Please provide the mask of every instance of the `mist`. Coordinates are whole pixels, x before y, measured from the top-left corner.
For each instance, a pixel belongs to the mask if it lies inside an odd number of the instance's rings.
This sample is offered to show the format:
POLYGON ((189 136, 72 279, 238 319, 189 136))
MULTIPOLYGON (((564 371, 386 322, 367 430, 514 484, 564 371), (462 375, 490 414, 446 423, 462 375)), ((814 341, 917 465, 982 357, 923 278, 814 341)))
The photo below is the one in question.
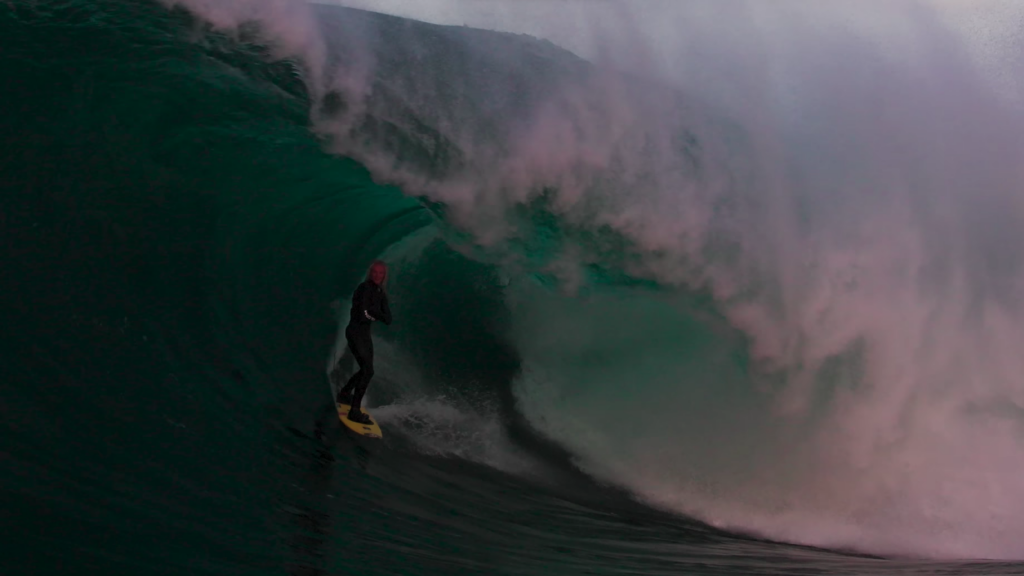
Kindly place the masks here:
MULTIPOLYGON (((729 381, 729 403, 714 394, 722 380, 679 369, 676 379, 631 387, 633 412, 623 413, 618 367, 605 385, 580 386, 565 371, 601 344, 589 335, 607 329, 587 310, 523 297, 514 331, 531 371, 516 386, 526 418, 577 455, 580 467, 631 488, 641 499, 721 525, 793 542, 931 557, 1024 558, 1024 385, 1024 299, 1024 190, 1024 129, 1019 78, 1021 38, 1007 21, 1021 12, 1009 3, 899 2, 598 2, 344 2, 444 24, 478 26, 547 38, 592 62, 588 74, 551 81, 521 108, 496 100, 486 119, 428 92, 430 66, 408 67, 406 83, 387 84, 415 114, 434 119, 464 156, 462 167, 441 177, 424 175, 350 138, 355 116, 372 104, 376 59, 366 36, 345 38, 351 57, 335 65, 312 11, 303 3, 178 0, 224 29, 254 18, 265 23, 282 57, 300 56, 316 97, 340 90, 355 104, 342 119, 315 117, 317 130, 334 135, 332 151, 359 156, 379 176, 452 206, 451 220, 497 251, 518 231, 512 210, 554 189, 551 211, 582 229, 610 228, 627 240, 638 257, 623 264, 631 274, 657 281, 670 294, 707 288, 730 326, 748 338, 752 365, 742 385, 729 381), (691 167, 680 161, 675 142, 684 129, 700 143, 699 161, 691 167), (713 450, 694 450, 694 423, 714 422, 713 450), (530 346, 551 332, 562 335, 563 350, 552 356, 530 346), (593 442, 602 433, 624 441, 593 442)), ((552 270, 568 285, 580 285, 580 268, 609 256, 571 241, 552 270)), ((637 339, 649 332, 641 322, 685 313, 671 296, 661 314, 635 302, 637 339)), ((493 92, 523 84, 524 72, 509 61, 510 79, 493 92)), ((674 353, 656 359, 669 375, 674 353)))

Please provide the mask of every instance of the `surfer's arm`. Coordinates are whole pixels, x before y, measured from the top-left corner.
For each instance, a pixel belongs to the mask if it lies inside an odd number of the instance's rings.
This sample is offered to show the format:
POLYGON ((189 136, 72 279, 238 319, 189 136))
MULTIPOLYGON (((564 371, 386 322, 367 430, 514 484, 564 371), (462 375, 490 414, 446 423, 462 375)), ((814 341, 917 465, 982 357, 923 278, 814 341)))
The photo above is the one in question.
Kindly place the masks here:
POLYGON ((370 297, 370 292, 365 284, 360 284, 353 295, 353 320, 360 315, 368 321, 376 320, 370 313, 372 301, 370 297))

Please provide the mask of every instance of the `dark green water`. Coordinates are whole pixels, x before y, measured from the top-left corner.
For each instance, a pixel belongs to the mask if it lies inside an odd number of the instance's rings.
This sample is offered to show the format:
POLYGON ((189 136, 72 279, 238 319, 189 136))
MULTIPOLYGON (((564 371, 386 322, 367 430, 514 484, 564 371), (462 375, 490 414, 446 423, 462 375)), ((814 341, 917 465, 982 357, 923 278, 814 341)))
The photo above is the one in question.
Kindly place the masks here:
MULTIPOLYGON (((4 574, 362 574, 636 574, 1015 573, 1015 566, 958 566, 873 559, 752 539, 644 507, 619 489, 595 482, 574 467, 567 452, 533 432, 516 411, 511 388, 521 360, 508 335, 503 279, 495 266, 472 260, 440 240, 448 231, 437 211, 395 187, 380 184, 356 161, 328 153, 310 128, 311 97, 294 62, 269 62, 262 47, 205 31, 190 15, 147 2, 76 1, 0 2, 0 240, 0 310, 0 398, 1 564, 4 574), (396 350, 439 388, 419 392, 460 397, 504 444, 459 431, 461 425, 481 427, 472 418, 441 424, 401 417, 402 371, 382 362, 370 399, 381 411, 386 439, 368 443, 343 434, 331 414, 324 372, 339 328, 335 312, 363 275, 368 262, 384 253, 392 254, 396 329, 379 334, 381 349, 396 350), (432 450, 417 441, 417 429, 436 441, 432 450)), ((410 144, 406 161, 442 170, 461 161, 455 151, 422 155, 410 144)), ((367 128, 367 134, 404 134, 383 122, 367 128)), ((406 139, 422 142, 426 129, 406 139)))

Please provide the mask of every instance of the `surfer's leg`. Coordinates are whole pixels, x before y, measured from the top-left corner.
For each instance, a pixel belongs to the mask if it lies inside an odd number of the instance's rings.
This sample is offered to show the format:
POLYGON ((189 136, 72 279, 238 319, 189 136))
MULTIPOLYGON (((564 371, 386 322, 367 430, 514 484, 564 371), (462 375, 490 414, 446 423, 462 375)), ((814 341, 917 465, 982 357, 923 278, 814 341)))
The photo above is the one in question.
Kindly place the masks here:
POLYGON ((358 403, 362 396, 359 390, 365 391, 366 385, 373 376, 373 358, 372 341, 369 334, 349 333, 348 344, 359 367, 358 371, 354 373, 342 391, 339 392, 339 398, 345 397, 349 404, 358 411, 358 403))
POLYGON ((360 342, 361 352, 360 372, 361 377, 356 381, 353 391, 353 401, 352 406, 353 410, 358 411, 361 406, 361 401, 374 374, 373 357, 373 347, 371 338, 367 337, 363 342, 360 342))
MULTIPOLYGON (((362 371, 365 364, 363 345, 359 334, 350 327, 345 332, 348 349, 352 356, 355 360, 359 368, 348 380, 344 387, 338 391, 336 402, 344 404, 351 404, 351 397, 356 386, 359 381, 363 376, 362 371)), ((345 354, 341 356, 344 358, 345 354)))
POLYGON ((357 374, 358 378, 353 377, 354 385, 351 407, 347 418, 352 421, 366 424, 370 423, 370 418, 361 412, 361 402, 370 381, 374 374, 373 361, 373 350, 372 341, 368 334, 364 339, 359 339, 358 346, 360 350, 359 361, 360 359, 360 369, 357 374))

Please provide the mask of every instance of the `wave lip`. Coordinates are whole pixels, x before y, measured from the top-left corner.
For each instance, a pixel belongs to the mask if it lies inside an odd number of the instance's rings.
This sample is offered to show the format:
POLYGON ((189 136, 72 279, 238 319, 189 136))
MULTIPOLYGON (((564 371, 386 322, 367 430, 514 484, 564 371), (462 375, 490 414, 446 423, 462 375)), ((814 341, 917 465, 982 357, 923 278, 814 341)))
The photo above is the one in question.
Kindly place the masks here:
MULTIPOLYGON (((211 541, 211 558, 176 560, 174 566, 210 570, 203 562, 277 561, 273 551, 257 550, 280 498, 309 517, 332 517, 327 497, 343 492, 359 505, 337 513, 379 518, 407 506, 415 512, 397 524, 408 556, 394 555, 394 537, 367 544, 385 563, 432 557, 422 541, 470 534, 482 524, 440 521, 436 532, 417 527, 441 496, 470 517, 469 481, 489 503, 559 519, 537 528, 513 516, 486 534, 560 543, 532 558, 537 567, 583 550, 635 569, 698 564, 720 548, 748 552, 766 565, 804 550, 728 534, 629 502, 619 487, 646 502, 729 528, 797 542, 932 556, 1016 557, 1016 417, 1017 263, 1012 251, 1017 212, 1004 161, 1015 151, 1011 118, 1000 128, 998 106, 975 123, 942 124, 937 141, 975 143, 947 164, 946 148, 909 136, 916 162, 904 167, 899 146, 874 156, 878 123, 862 122, 843 150, 875 189, 910 191, 895 198, 831 185, 833 173, 808 169, 787 131, 767 153, 764 134, 663 87, 633 85, 545 42, 292 3, 249 3, 263 29, 216 3, 212 30, 182 10, 111 2, 1 5, 0 34, 19 49, 0 55, 3 77, 19 79, 0 95, 8 159, 2 164, 5 291, 4 357, 16 375, 4 385, 16 471, 9 482, 46 510, 48 525, 63 525, 97 566, 160 565, 160 550, 129 544, 142 517, 152 541, 211 541), (342 443, 333 468, 315 445, 285 438, 284 429, 303 431, 326 401, 323 365, 339 327, 329 311, 381 253, 395 262, 396 329, 380 332, 383 373, 373 391, 374 408, 405 440, 366 452, 342 443), (349 36, 322 40, 314 14, 330 14, 349 36), (780 158, 805 179, 787 180, 765 166, 780 158), (406 466, 447 487, 401 478, 406 466), (397 66, 422 48, 424 67, 397 66), (592 477, 556 468, 563 456, 592 477), (121 538, 110 550, 98 538, 106 529, 121 538), (46 478, 55 492, 46 494, 26 478, 46 478), (482 70, 472 79, 446 57, 482 70), (501 91, 506 73, 522 91, 501 91), (356 56, 340 65, 332 59, 346 49, 356 56), (958 190, 986 190, 968 203, 958 190)), ((895 106, 914 130, 963 100, 984 111, 981 88, 909 106, 898 94, 918 94, 884 58, 895 106)), ((469 568, 515 565, 506 537, 473 540, 502 559, 474 556, 469 568)), ((892 567, 814 550, 819 566, 892 567)), ((812 97, 807 113, 825 122, 833 99, 812 97)), ((21 537, 29 550, 50 541, 37 529, 21 537)), ((873 73, 871 54, 854 50, 852 62, 873 73)), ((335 525, 338 542, 356 537, 335 525)), ((936 74, 926 61, 909 70, 936 74)), ((573 556, 580 571, 595 566, 573 556)))

